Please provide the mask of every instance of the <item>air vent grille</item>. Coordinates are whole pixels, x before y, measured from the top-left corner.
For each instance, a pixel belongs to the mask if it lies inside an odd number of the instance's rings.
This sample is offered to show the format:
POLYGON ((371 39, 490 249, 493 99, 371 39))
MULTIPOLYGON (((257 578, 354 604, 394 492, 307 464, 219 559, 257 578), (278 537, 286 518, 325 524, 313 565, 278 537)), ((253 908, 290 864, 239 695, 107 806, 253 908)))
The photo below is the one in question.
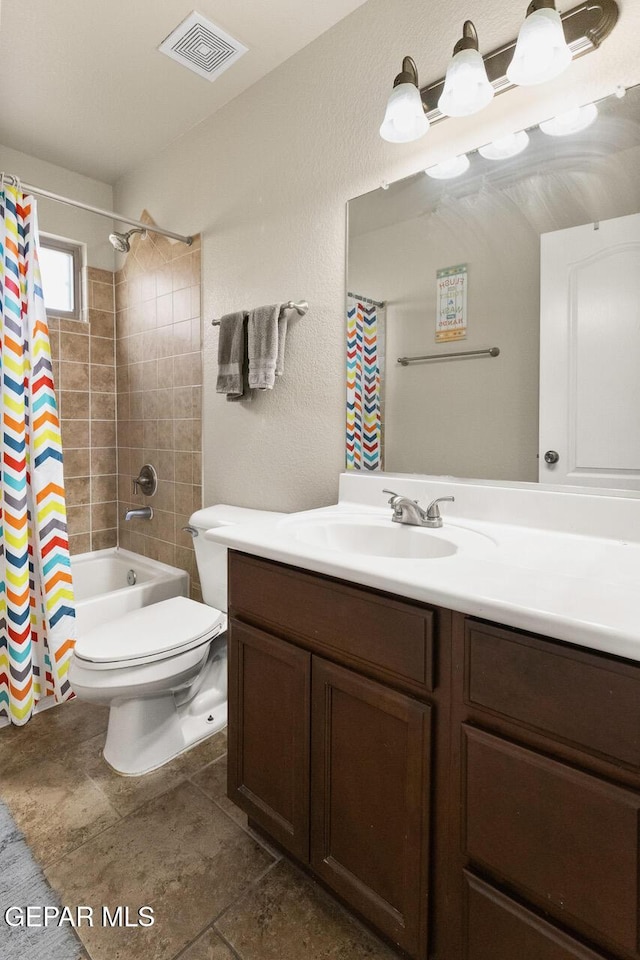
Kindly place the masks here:
POLYGON ((208 80, 213 81, 245 53, 247 48, 200 14, 194 11, 162 42, 158 49, 169 57, 208 80))

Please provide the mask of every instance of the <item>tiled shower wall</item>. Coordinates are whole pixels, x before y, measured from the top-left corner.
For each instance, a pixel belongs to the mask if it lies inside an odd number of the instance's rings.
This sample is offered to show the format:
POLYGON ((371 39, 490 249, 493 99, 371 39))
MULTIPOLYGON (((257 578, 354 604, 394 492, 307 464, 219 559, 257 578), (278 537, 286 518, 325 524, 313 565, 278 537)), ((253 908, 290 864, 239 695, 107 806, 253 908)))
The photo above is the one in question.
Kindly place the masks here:
POLYGON ((116 424, 115 395, 114 308, 113 273, 90 267, 88 271, 88 322, 48 317, 54 378, 60 412, 70 550, 72 554, 115 546, 117 541, 116 424))
POLYGON ((200 302, 200 238, 196 237, 191 248, 158 235, 135 236, 123 268, 116 273, 116 341, 119 546, 189 571, 193 598, 202 599, 191 537, 182 531, 192 512, 202 506, 201 470, 202 342, 200 302), (158 493, 150 499, 132 492, 132 480, 146 462, 155 465, 159 479, 158 493), (154 508, 153 520, 123 520, 126 509, 147 504, 154 508))

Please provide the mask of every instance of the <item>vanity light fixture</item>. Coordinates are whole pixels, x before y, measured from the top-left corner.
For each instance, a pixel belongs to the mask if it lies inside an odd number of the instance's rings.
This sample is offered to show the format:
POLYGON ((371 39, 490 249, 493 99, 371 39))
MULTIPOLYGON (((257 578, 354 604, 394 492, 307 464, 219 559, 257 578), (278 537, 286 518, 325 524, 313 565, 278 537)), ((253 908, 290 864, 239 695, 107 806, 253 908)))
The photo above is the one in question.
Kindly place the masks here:
MULTIPOLYGON (((482 56, 488 80, 497 96, 519 84, 538 82, 551 77, 554 68, 597 50, 615 27, 619 17, 619 8, 616 0, 582 0, 575 6, 559 14, 556 10, 553 0, 533 0, 518 38, 500 46, 482 56), (522 49, 521 38, 530 70, 526 78, 518 74, 522 49), (542 52, 537 60, 531 52, 534 48, 542 52), (537 71, 538 80, 531 79, 537 71), (541 76, 544 65, 545 77, 541 76), (551 44, 547 46, 550 36, 551 44)), ((446 101, 443 97, 449 71, 446 76, 421 88, 420 94, 427 118, 433 125, 446 117, 440 105, 446 109, 446 101)))
POLYGON ((577 133, 587 128, 594 122, 598 115, 598 110, 596 104, 592 103, 584 106, 572 109, 549 120, 540 123, 540 130, 547 135, 556 137, 565 136, 577 133))
POLYGON ((479 51, 477 31, 473 23, 467 19, 463 27, 463 36, 456 44, 453 51, 453 57, 448 67, 443 91, 438 102, 438 108, 443 115, 454 117, 468 116, 480 111, 493 99, 495 91, 488 78, 484 61, 479 51))
POLYGON ((403 59, 402 70, 395 78, 393 89, 388 100, 384 119, 380 128, 380 136, 388 142, 397 143, 412 142, 422 137, 428 131, 430 124, 425 113, 419 90, 417 68, 413 59, 407 56, 403 59))
POLYGON ((557 77, 569 66, 573 56, 565 36, 563 25, 560 15, 555 8, 555 0, 532 0, 528 8, 526 18, 520 30, 513 58, 507 70, 507 77, 510 82, 522 86, 536 85, 557 77))
POLYGON ((470 163, 468 156, 465 153, 437 164, 425 169, 425 173, 430 177, 434 179, 441 180, 452 179, 461 175, 469 169, 470 163))
POLYGON ((484 146, 479 148, 479 152, 482 157, 489 160, 503 160, 516 156, 525 150, 529 143, 529 137, 526 131, 523 130, 500 138, 484 146))

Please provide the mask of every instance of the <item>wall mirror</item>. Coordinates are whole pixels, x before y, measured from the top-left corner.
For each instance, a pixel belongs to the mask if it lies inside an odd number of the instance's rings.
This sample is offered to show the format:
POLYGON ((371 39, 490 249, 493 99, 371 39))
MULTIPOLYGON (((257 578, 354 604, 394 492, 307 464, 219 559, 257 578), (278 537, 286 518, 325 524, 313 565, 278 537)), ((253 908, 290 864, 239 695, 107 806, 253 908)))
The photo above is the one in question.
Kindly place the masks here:
POLYGON ((459 173, 441 180, 422 172, 348 202, 347 338, 347 466, 491 480, 531 481, 640 491, 640 86, 588 108, 479 149, 434 174, 459 173))

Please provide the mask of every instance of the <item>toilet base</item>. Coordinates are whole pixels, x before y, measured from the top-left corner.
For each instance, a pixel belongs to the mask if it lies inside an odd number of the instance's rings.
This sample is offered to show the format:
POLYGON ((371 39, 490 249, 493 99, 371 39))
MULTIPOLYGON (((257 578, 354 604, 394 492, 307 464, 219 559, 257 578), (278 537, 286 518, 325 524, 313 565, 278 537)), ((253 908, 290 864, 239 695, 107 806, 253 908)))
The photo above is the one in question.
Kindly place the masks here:
MULTIPOLYGON (((182 737, 176 737, 173 725, 165 723, 165 730, 160 738, 156 730, 153 738, 155 742, 142 752, 140 742, 130 745, 130 749, 122 749, 123 733, 131 730, 132 711, 126 711, 114 716, 115 706, 110 709, 109 726, 103 754, 105 762, 120 776, 137 777, 150 773, 198 745, 209 737, 227 727, 227 705, 226 701, 198 721, 194 718, 187 718, 181 729, 182 737), (114 721, 112 732, 112 716, 114 721)), ((148 706, 150 701, 143 701, 148 706)))
POLYGON ((157 696, 118 701, 111 704, 106 741, 103 753, 104 759, 114 771, 123 776, 141 776, 158 768, 226 727, 227 721, 227 681, 226 642, 221 638, 212 644, 208 661, 193 685, 185 691, 163 693, 157 696))

